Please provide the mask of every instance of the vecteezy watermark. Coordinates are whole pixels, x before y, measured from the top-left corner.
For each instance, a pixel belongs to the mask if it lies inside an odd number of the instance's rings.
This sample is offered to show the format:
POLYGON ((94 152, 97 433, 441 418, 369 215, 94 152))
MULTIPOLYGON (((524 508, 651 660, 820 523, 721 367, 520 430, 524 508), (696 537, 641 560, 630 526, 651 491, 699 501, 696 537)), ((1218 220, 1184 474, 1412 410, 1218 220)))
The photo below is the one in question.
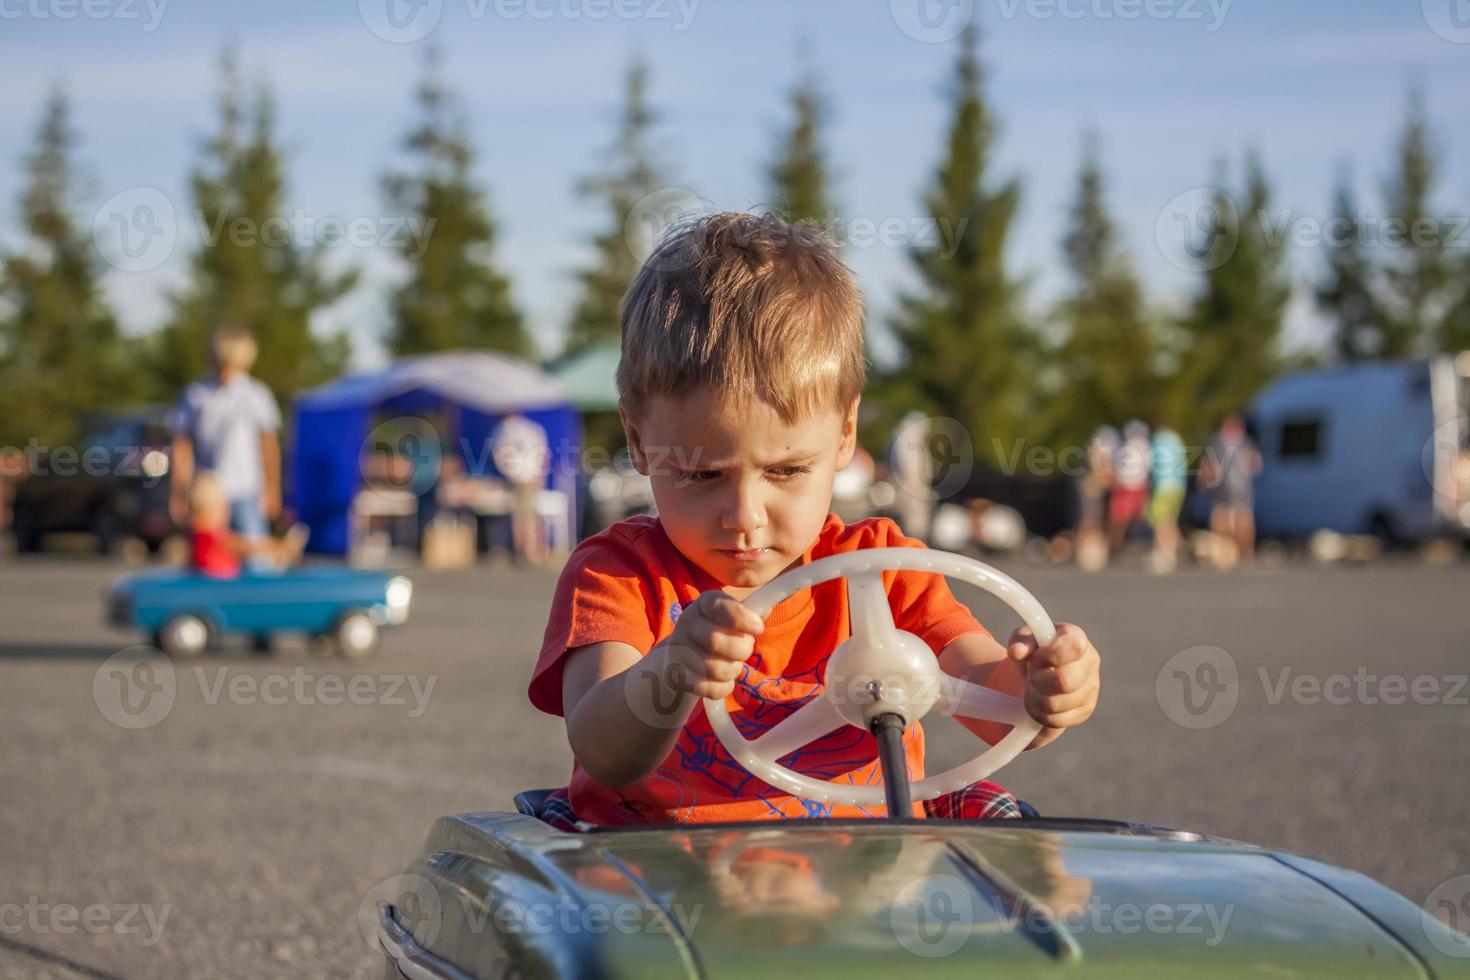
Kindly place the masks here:
POLYGON ((1287 665, 1274 669, 1258 667, 1259 679, 1268 704, 1275 706, 1288 699, 1294 704, 1308 706, 1324 704, 1333 706, 1366 705, 1470 706, 1470 698, 1466 692, 1470 674, 1429 675, 1377 674, 1360 665, 1352 674, 1336 673, 1324 676, 1299 673, 1287 665))
POLYGON ((15 478, 56 476, 66 478, 81 475, 94 478, 113 477, 139 479, 146 488, 154 487, 168 474, 170 463, 168 454, 158 446, 111 446, 95 445, 82 449, 69 445, 45 446, 32 437, 24 448, 0 446, 0 458, 7 460, 5 475, 15 478))
POLYGON ((134 646, 113 655, 103 662, 94 673, 92 686, 94 703, 104 718, 121 728, 135 730, 150 728, 165 719, 171 713, 177 694, 177 680, 173 663, 154 647, 134 646))
POLYGON ((1226 721, 1234 712, 1239 696, 1239 677, 1236 663, 1228 652, 1217 646, 1202 645, 1183 650, 1173 656, 1165 663, 1156 676, 1156 698, 1165 715, 1181 727, 1198 730, 1214 728, 1226 721))
MULTIPOLYGON (((415 259, 425 254, 437 219, 411 215, 318 215, 299 209, 261 219, 220 210, 213 213, 196 210, 189 212, 197 239, 209 248, 225 243, 240 248, 389 248, 415 259)), ((122 272, 145 272, 159 267, 170 258, 179 241, 180 223, 173 202, 155 187, 130 188, 110 197, 95 214, 92 225, 93 244, 103 259, 122 272)))
POLYGON ((1181 193, 1165 204, 1156 221, 1156 242, 1168 261, 1185 271, 1200 272, 1220 267, 1236 253, 1242 232, 1253 228, 1268 247, 1329 248, 1338 249, 1356 245, 1366 248, 1434 248, 1470 250, 1470 215, 1421 216, 1412 220, 1399 216, 1377 214, 1361 207, 1355 214, 1323 216, 1299 213, 1287 208, 1242 212, 1229 193, 1217 187, 1199 187, 1181 193))
POLYGON ((1470 526, 1470 418, 1460 417, 1445 421, 1434 430, 1421 452, 1421 463, 1424 473, 1440 502, 1460 511, 1456 515, 1465 526, 1470 526))
POLYGON ((160 24, 170 0, 0 0, 0 20, 31 19, 41 21, 70 21, 74 19, 132 21, 141 22, 143 32, 153 32, 160 24))
POLYGON ((1202 946, 1212 948, 1224 941, 1236 906, 1191 902, 1113 903, 1093 897, 1077 901, 1042 901, 1019 907, 991 893, 982 898, 958 875, 939 874, 922 877, 907 884, 896 896, 890 910, 890 927, 899 944, 916 956, 932 959, 954 955, 977 933, 1008 932, 1023 928, 1033 934, 1044 934, 1060 927, 1073 934, 1110 935, 1164 935, 1197 937, 1202 946))
MULTIPOLYGON (((925 215, 885 215, 845 214, 830 208, 823 214, 791 223, 766 217, 732 229, 735 242, 743 244, 748 235, 770 240, 829 245, 841 249, 887 248, 932 250, 941 260, 950 260, 956 255, 971 220, 967 215, 955 219, 925 215)), ((664 187, 647 194, 633 205, 625 222, 624 236, 631 253, 642 262, 675 228, 688 227, 693 235, 701 232, 696 219, 719 212, 717 206, 682 187, 664 187)), ((678 271, 696 251, 680 249, 654 255, 648 260, 662 271, 678 271)))
MULTIPOLYGON (((1267 706, 1277 707, 1285 703, 1306 707, 1359 705, 1396 707, 1404 705, 1470 707, 1470 674, 1422 674, 1376 673, 1360 665, 1352 673, 1340 672, 1324 675, 1297 672, 1292 666, 1256 667, 1256 678, 1267 706)), ((1182 727, 1199 730, 1217 727, 1229 719, 1238 705, 1243 685, 1234 657, 1217 646, 1197 646, 1177 653, 1167 661, 1156 676, 1156 698, 1165 716, 1182 727)))
POLYGON ((1470 958, 1470 875, 1459 875, 1440 884, 1429 894, 1422 908, 1422 924, 1426 936, 1435 947, 1447 955, 1460 958, 1470 958))
POLYGON ((444 448, 438 431, 429 420, 414 416, 403 416, 385 420, 374 427, 366 437, 359 455, 360 471, 368 488, 410 492, 416 495, 424 494, 438 482, 444 459, 444 448))
POLYGON ((30 896, 21 902, 0 902, 0 935, 10 936, 31 935, 71 935, 79 932, 91 935, 141 936, 140 945, 150 947, 158 943, 174 906, 170 902, 157 906, 145 903, 93 903, 82 906, 61 902, 51 902, 36 896, 30 896))
POLYGON ((446 924, 446 902, 451 902, 449 919, 470 935, 580 936, 656 934, 673 936, 677 941, 693 932, 702 915, 703 905, 672 904, 666 911, 650 903, 630 901, 612 903, 575 901, 564 894, 548 901, 482 903, 459 887, 442 892, 424 875, 407 873, 384 879, 370 889, 359 906, 357 918, 360 933, 371 948, 379 948, 378 933, 386 914, 424 946, 431 945, 446 924))
POLYGON ((936 500, 949 496, 967 483, 974 469, 974 449, 968 428, 956 419, 945 417, 932 417, 912 414, 900 420, 895 432, 889 455, 891 478, 896 487, 911 498, 922 500, 936 500))
POLYGON ((157 188, 137 187, 125 190, 110 197, 95 214, 92 225, 92 239, 98 254, 111 265, 123 272, 145 272, 161 266, 172 254, 178 238, 178 225, 172 201, 157 188))
POLYGON ((1221 29, 1228 16, 1233 0, 994 0, 1003 18, 1012 20, 1020 16, 1043 21, 1055 20, 1076 21, 1087 19, 1100 21, 1169 20, 1202 24, 1205 31, 1213 33, 1221 29))
MULTIPOLYGON (((604 21, 609 19, 667 21, 675 32, 683 32, 691 26, 700 0, 463 0, 465 13, 472 20, 494 19, 512 22, 520 21, 573 20, 604 21)), ((435 29, 443 17, 445 0, 359 0, 359 13, 364 24, 376 37, 392 43, 412 43, 423 39, 435 29)))
MULTIPOLYGON (((1187 445, 1179 448, 1183 455, 1183 470, 1178 470, 1179 458, 1175 450, 1149 445, 1142 447, 1126 442, 1110 451, 1106 460, 1100 462, 1115 474, 1145 475, 1158 472, 1165 467, 1175 467, 1177 476, 1182 479, 1191 475, 1209 475, 1212 479, 1200 481, 1207 489, 1215 486, 1238 448, 1212 444, 1205 446, 1187 445)), ((1075 478, 1087 477, 1094 463, 1087 447, 1076 445, 1057 447, 1029 443, 1024 439, 1015 439, 1008 446, 1000 438, 991 438, 991 449, 999 471, 1008 477, 1020 474, 1037 477, 1065 476, 1075 478)))
POLYGON ((895 23, 903 33, 916 40, 926 43, 945 43, 958 37, 975 19, 977 2, 973 0, 890 0, 890 13, 895 23))
POLYGON ((1434 33, 1444 39, 1455 43, 1470 44, 1470 0, 1422 0, 1422 11, 1426 22, 1434 33))
MULTIPOLYGON (((408 719, 418 719, 426 712, 439 676, 396 673, 341 675, 329 672, 316 673, 299 666, 287 671, 275 671, 262 675, 221 667, 194 666, 190 672, 204 704, 213 707, 223 703, 239 706, 384 706, 405 708, 408 719)), ((108 658, 93 675, 93 700, 103 717, 122 728, 133 730, 150 728, 166 720, 175 706, 179 685, 178 670, 168 658, 151 647, 134 647, 108 658)))
POLYGON ((1187 271, 1202 272, 1217 268, 1231 258, 1238 247, 1240 232, 1240 217, 1232 198, 1222 188, 1202 187, 1189 190, 1176 196, 1167 203, 1156 220, 1155 239, 1164 256, 1174 265, 1187 271))

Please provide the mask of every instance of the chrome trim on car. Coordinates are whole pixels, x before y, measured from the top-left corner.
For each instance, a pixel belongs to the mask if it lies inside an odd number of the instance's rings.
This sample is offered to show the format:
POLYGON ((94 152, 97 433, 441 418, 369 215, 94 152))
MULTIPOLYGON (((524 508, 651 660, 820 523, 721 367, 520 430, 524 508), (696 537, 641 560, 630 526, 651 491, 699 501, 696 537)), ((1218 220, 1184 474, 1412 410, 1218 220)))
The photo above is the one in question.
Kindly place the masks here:
POLYGON ((379 911, 379 944, 401 975, 411 980, 475 980, 472 976, 451 963, 419 946, 411 934, 394 919, 394 906, 384 904, 379 911))

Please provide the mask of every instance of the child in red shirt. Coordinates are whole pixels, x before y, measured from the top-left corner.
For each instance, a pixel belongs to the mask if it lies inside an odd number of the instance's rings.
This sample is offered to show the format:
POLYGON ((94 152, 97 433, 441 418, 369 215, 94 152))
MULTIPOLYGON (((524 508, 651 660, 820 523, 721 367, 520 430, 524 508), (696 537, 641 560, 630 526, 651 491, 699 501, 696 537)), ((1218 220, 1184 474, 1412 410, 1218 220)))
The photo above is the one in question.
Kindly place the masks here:
POLYGON ((294 525, 283 539, 251 539, 231 531, 229 524, 229 502, 214 476, 209 473, 200 473, 193 481, 190 492, 190 512, 192 531, 192 564, 197 571, 212 578, 238 578, 242 568, 242 559, 258 555, 267 556, 278 568, 286 568, 298 560, 303 551, 307 536, 306 527, 294 525))
MULTIPOLYGON (((721 698, 747 740, 780 722, 820 691, 829 653, 849 635, 846 591, 840 580, 800 591, 775 607, 764 621, 740 601, 786 570, 829 555, 872 547, 923 547, 884 518, 845 524, 829 513, 834 474, 852 460, 864 374, 862 299, 848 269, 810 232, 767 217, 716 214, 664 241, 646 263, 624 299, 618 380, 621 414, 633 462, 650 479, 659 516, 623 521, 578 546, 561 574, 529 693, 536 708, 563 716, 575 761, 569 789, 555 794, 541 815, 556 825, 697 822, 801 816, 878 816, 884 810, 800 800, 746 773, 713 735, 701 702, 721 698)), ((1024 628, 1004 648, 954 599, 941 576, 918 572, 884 572, 883 578, 896 627, 924 638, 947 673, 1023 697, 1029 714, 1044 726, 1034 746, 1089 718, 1098 697, 1099 656, 1080 628, 1060 623, 1056 641, 1042 649, 1024 628)), ((785 756, 788 768, 823 779, 860 784, 881 783, 875 736, 847 725, 785 756)), ((1013 796, 985 782, 926 804, 917 814, 951 817, 1018 815, 1013 796)), ((904 735, 911 779, 923 777, 923 731, 915 722, 904 735)), ((977 735, 993 743, 1008 729, 990 723, 964 720, 977 735)))

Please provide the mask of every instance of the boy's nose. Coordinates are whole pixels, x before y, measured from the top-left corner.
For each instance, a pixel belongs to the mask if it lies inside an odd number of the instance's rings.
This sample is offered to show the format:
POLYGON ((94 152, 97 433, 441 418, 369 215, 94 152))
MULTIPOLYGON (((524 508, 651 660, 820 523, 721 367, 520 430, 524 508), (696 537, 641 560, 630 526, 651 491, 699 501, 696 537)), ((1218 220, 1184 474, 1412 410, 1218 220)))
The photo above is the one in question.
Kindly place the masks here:
POLYGON ((730 498, 726 501, 722 510, 722 525, 724 529, 747 533, 760 529, 766 522, 765 508, 760 496, 759 484, 753 481, 740 481, 735 487, 730 498))

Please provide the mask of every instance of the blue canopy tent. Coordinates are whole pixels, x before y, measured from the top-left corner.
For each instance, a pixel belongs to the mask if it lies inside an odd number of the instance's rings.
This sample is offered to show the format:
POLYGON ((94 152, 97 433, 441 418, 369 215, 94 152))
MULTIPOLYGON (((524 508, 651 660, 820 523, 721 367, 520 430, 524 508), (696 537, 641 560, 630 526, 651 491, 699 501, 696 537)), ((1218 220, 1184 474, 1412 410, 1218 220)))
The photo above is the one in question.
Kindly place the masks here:
POLYGON ((438 452, 459 456, 468 475, 498 475, 489 442, 503 417, 521 414, 544 428, 551 454, 546 486, 566 494, 573 514, 576 510, 576 477, 580 461, 581 419, 558 382, 532 364, 510 356, 480 351, 457 351, 405 358, 379 371, 353 375, 301 394, 292 405, 293 434, 288 455, 288 501, 311 531, 310 551, 344 556, 350 547, 349 517, 355 495, 363 487, 362 460, 368 435, 386 420, 434 416, 445 439, 438 452))

